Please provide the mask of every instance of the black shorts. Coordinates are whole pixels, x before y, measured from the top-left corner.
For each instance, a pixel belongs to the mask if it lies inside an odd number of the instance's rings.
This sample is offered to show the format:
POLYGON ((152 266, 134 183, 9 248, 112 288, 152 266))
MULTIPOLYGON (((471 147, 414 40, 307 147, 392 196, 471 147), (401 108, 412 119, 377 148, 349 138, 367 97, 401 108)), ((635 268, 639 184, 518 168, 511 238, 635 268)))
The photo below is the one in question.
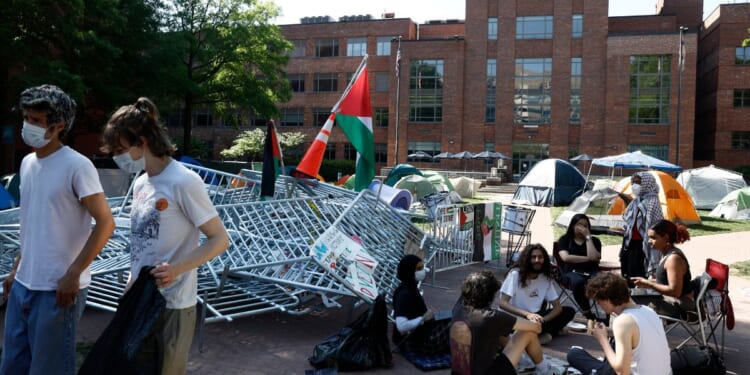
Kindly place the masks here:
POLYGON ((517 374, 515 366, 509 360, 504 353, 498 353, 488 374, 495 374, 510 375, 517 374))

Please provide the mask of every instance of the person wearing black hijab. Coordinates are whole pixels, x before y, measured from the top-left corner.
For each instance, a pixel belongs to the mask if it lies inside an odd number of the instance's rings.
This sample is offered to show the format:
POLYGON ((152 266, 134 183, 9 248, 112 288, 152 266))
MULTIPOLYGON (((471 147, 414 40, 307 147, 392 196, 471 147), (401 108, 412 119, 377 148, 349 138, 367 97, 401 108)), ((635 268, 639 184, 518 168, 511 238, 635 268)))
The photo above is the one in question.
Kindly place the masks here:
POLYGON ((395 321, 392 337, 393 341, 401 351, 422 353, 426 354, 445 353, 449 352, 448 332, 450 319, 435 321, 435 311, 428 308, 418 288, 418 283, 424 279, 425 273, 423 260, 415 255, 406 255, 400 261, 397 270, 397 277, 401 282, 394 292, 392 301, 395 321))

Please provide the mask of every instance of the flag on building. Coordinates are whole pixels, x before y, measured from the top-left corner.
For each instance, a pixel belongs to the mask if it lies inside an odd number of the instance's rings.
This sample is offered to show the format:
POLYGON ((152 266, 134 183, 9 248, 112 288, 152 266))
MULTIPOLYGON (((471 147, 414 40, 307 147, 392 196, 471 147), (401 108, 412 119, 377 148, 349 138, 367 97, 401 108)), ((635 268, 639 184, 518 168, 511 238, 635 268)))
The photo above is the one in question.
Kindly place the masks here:
POLYGON ((355 191, 360 191, 367 188, 375 175, 375 155, 372 125, 372 115, 370 101, 367 65, 366 64, 355 78, 350 90, 344 96, 336 113, 336 121, 358 153, 355 169, 355 191))
POLYGON ((396 57, 395 71, 397 80, 399 77, 400 71, 401 57, 401 53, 400 38, 399 41, 396 57))
POLYGON ((275 192, 275 182, 277 177, 281 174, 283 165, 282 156, 280 145, 276 134, 274 122, 269 120, 267 127, 266 136, 264 144, 264 157, 261 184, 261 197, 272 197, 275 192))

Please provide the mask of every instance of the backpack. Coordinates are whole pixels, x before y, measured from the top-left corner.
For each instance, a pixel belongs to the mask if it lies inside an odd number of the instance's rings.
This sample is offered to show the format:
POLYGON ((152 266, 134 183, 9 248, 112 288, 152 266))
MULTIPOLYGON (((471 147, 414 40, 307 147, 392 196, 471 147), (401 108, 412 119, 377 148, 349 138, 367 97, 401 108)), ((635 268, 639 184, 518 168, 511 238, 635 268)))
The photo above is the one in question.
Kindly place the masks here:
POLYGON ((726 375, 726 369, 723 360, 717 352, 711 346, 683 346, 683 347, 672 349, 670 354, 671 360, 671 366, 673 371, 673 375, 726 375))

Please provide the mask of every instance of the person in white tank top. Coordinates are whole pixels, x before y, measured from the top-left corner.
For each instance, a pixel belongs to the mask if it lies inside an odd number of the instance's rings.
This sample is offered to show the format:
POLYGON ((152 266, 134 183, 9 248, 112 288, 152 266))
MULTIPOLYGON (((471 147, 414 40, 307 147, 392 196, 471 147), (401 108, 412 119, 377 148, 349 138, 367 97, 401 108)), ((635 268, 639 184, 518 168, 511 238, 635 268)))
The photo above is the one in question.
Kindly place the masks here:
POLYGON ((607 327, 598 322, 591 332, 604 350, 606 360, 600 361, 581 348, 575 347, 568 352, 568 362, 574 367, 586 374, 595 368, 598 374, 645 375, 671 375, 670 351, 663 326, 657 314, 649 307, 636 304, 631 298, 627 282, 622 276, 611 273, 601 273, 589 280, 586 289, 587 296, 597 302, 607 314, 616 314, 616 318, 612 319, 611 327, 615 342, 616 351, 610 346, 607 327))

